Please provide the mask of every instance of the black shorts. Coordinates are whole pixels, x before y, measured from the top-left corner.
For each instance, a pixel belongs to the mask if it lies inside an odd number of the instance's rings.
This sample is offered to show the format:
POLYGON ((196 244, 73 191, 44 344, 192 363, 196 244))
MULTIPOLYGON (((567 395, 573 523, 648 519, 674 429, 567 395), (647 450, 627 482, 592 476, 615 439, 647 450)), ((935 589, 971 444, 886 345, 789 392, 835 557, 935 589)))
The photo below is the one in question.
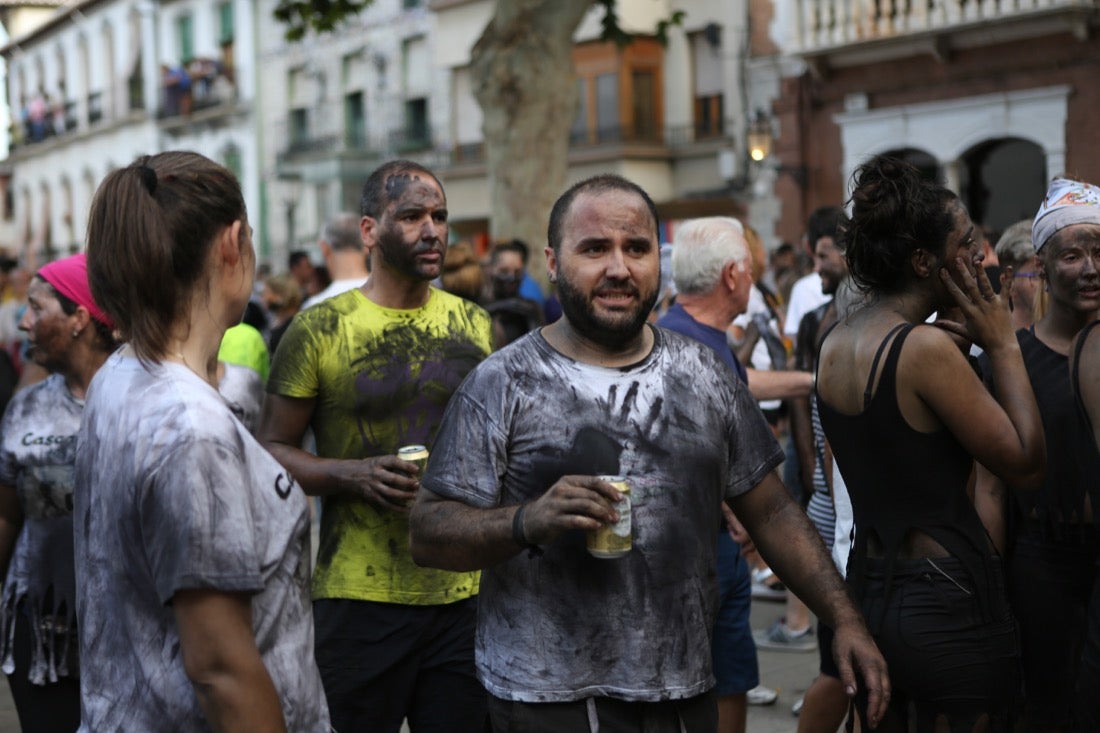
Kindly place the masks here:
MULTIPOLYGON (((1026 714, 1029 722, 1057 727, 1070 725, 1081 658, 1087 628, 1089 600, 1096 574, 1097 551, 1094 544, 1061 545, 1024 536, 1016 539, 1014 551, 1008 565, 1009 594, 1013 612, 1020 626, 1026 714)), ((1085 694, 1092 698, 1100 697, 1095 689, 1085 694)))
POLYGON ((1084 648, 1081 661, 1081 668, 1077 683, 1077 703, 1075 709, 1075 730, 1086 731, 1100 731, 1100 654, 1100 563, 1098 563, 1088 611, 1088 623, 1084 648))
POLYGON ((447 605, 415 606, 325 598, 314 602, 315 653, 329 707, 332 726, 336 731, 368 731, 380 733, 397 733, 407 716, 412 730, 445 733, 482 733, 485 727, 487 694, 476 678, 474 663, 474 637, 477 609, 475 597, 447 605))
MULTIPOLYGON (((1019 650, 1016 624, 1008 606, 1000 558, 988 557, 982 578, 972 578, 961 562, 953 558, 943 558, 895 561, 889 597, 885 598, 884 560, 868 560, 862 611, 874 630, 874 637, 887 662, 893 691, 885 730, 904 730, 913 705, 918 731, 931 730, 941 715, 961 730, 970 730, 981 717, 988 714, 992 730, 1009 730, 1014 719, 1020 692, 1019 650)), ((867 700, 861 692, 856 704, 863 718, 867 700)))
POLYGON ((713 733, 717 726, 717 703, 712 691, 691 698, 658 702, 635 702, 603 697, 560 703, 529 703, 512 701, 490 696, 489 708, 493 733, 585 733, 596 730, 602 733, 635 733, 639 731, 685 731, 689 733, 713 733))

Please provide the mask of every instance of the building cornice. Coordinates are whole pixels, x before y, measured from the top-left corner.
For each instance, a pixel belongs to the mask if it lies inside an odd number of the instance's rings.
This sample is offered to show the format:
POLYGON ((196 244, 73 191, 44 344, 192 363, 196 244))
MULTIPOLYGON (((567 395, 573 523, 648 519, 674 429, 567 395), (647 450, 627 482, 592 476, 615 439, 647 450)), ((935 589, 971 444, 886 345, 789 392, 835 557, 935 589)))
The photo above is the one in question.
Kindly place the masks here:
MULTIPOLYGON (((7 58, 21 50, 24 45, 38 42, 63 26, 66 22, 78 20, 83 17, 96 6, 112 0, 77 0, 73 2, 59 3, 56 13, 27 33, 11 40, 6 44, 0 47, 0 56, 7 58)), ((43 7, 50 7, 56 4, 49 2, 42 2, 37 4, 43 7)))

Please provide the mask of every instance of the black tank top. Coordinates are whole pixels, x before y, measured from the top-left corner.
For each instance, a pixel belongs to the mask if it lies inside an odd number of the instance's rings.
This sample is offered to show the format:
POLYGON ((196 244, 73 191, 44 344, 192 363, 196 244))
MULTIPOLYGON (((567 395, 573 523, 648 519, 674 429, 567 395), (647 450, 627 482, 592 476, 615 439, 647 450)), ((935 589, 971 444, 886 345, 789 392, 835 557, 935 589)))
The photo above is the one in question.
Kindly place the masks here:
MULTIPOLYGON (((1100 454, 1095 443, 1094 429, 1080 394, 1079 365, 1082 349, 1088 335, 1092 329, 1100 325, 1100 319, 1087 324, 1078 336, 1071 363, 1071 385, 1076 411, 1079 416, 1087 445, 1083 446, 1077 457, 1077 461, 1069 460, 1078 465, 1078 470, 1092 478, 1081 483, 1087 487, 1088 497, 1092 504, 1093 518, 1093 542, 1100 538, 1100 477, 1100 454)), ((1048 454, 1052 451, 1048 439, 1048 454)))
POLYGON ((821 421, 850 494, 856 531, 849 562, 848 581, 858 599, 863 600, 869 537, 877 537, 883 549, 886 568, 886 595, 890 595, 892 572, 908 531, 920 531, 942 545, 948 553, 962 562, 976 582, 983 580, 987 571, 986 559, 993 554, 987 533, 966 491, 974 460, 946 428, 929 434, 910 428, 900 411, 897 398, 896 369, 903 344, 913 326, 902 323, 886 336, 875 355, 864 396, 863 412, 852 416, 835 411, 816 393, 821 421), (882 353, 889 346, 877 391, 871 394, 882 353))

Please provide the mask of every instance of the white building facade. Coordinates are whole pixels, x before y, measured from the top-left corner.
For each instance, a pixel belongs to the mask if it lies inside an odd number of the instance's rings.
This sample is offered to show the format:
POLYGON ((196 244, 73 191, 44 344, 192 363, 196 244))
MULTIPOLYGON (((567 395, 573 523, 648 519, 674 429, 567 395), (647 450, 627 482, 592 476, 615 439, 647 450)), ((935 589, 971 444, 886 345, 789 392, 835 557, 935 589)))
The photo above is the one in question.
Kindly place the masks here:
POLYGON ((359 212, 359 199, 363 181, 380 162, 398 156, 415 158, 433 166, 439 159, 438 151, 447 143, 439 134, 446 129, 445 74, 432 63, 434 19, 424 0, 377 0, 366 10, 341 25, 337 30, 293 43, 285 42, 285 29, 266 8, 261 14, 258 68, 262 69, 262 92, 259 104, 263 121, 258 142, 265 172, 264 185, 269 200, 265 223, 271 239, 271 266, 277 271, 285 269, 288 252, 303 248, 318 263, 317 237, 326 219, 339 211, 359 212))
POLYGON ((47 21, 20 36, 11 38, 2 51, 8 70, 8 99, 13 119, 9 162, 18 245, 35 250, 39 262, 83 249, 90 200, 104 174, 143 155, 169 149, 193 149, 225 164, 239 174, 249 212, 260 211, 260 170, 255 141, 256 118, 251 112, 255 86, 254 5, 246 0, 178 0, 172 3, 143 0, 88 0, 59 8, 47 21), (189 82, 179 83, 181 70, 186 70, 189 82))

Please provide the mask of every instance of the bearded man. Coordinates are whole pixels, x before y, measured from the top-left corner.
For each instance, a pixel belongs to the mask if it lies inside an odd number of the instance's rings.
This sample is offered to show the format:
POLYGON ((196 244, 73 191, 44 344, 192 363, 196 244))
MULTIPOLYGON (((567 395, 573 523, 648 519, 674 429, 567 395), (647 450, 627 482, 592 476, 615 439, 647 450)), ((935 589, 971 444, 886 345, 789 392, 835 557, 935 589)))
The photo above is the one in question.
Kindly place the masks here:
POLYGON ((416 563, 454 570, 483 569, 477 637, 477 675, 487 690, 494 731, 641 730, 714 731, 716 723, 710 643, 717 601, 715 536, 723 500, 729 503, 775 571, 837 630, 834 649, 848 692, 855 695, 857 667, 871 696, 872 716, 881 715, 890 688, 884 663, 812 526, 774 473, 783 455, 746 386, 714 350, 690 338, 646 324, 660 287, 657 208, 642 188, 616 175, 602 175, 576 183, 554 204, 548 229, 547 273, 557 283, 564 318, 528 335, 490 357, 471 373, 448 406, 411 519, 411 552, 416 563), (631 538, 629 550, 612 560, 587 552, 585 533, 612 526, 615 535, 631 538), (630 494, 621 493, 613 477, 624 478, 630 494))
POLYGON ((402 159, 381 165, 365 182, 361 202, 360 234, 371 259, 371 277, 361 287, 336 295, 298 314, 284 336, 272 367, 258 438, 310 494, 322 496, 323 508, 318 557, 313 579, 316 655, 335 730, 397 732, 406 717, 413 731, 483 731, 486 698, 473 673, 473 643, 478 573, 423 569, 412 562, 408 546, 408 512, 418 486, 418 464, 397 458, 398 448, 414 443, 431 448, 447 402, 464 377, 490 350, 490 320, 479 306, 429 286, 442 272, 448 233, 446 199, 440 182, 426 167, 402 159), (308 427, 316 438, 317 456, 299 449, 308 427))

